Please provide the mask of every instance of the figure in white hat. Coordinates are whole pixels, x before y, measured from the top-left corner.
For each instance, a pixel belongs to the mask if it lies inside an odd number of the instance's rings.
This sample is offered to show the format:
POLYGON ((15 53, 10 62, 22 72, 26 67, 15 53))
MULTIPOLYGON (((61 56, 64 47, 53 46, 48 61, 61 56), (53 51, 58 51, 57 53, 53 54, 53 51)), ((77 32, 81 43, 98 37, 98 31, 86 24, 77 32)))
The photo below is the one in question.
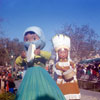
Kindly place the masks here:
POLYGON ((79 90, 77 81, 76 76, 76 71, 74 63, 71 61, 70 56, 70 38, 68 36, 61 34, 59 34, 55 36, 52 39, 53 44, 56 54, 56 59, 57 61, 55 71, 58 76, 57 81, 56 80, 57 84, 61 90, 64 95, 66 99, 67 100, 79 100, 80 98, 80 92, 79 90))

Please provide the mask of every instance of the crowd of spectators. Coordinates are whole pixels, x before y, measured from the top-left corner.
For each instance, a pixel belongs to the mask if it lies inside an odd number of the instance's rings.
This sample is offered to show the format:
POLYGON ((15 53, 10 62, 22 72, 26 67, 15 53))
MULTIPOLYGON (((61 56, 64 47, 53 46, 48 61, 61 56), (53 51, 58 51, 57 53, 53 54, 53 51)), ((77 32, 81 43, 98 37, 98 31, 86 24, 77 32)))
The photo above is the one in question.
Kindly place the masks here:
POLYGON ((13 90, 16 90, 15 81, 15 80, 22 79, 23 71, 23 67, 17 66, 13 68, 10 66, 6 67, 2 66, 0 66, 0 92, 10 92, 14 93, 15 91, 13 90))
POLYGON ((94 81, 98 81, 96 82, 100 81, 100 62, 92 62, 94 63, 89 63, 77 64, 77 78, 83 80, 94 81))

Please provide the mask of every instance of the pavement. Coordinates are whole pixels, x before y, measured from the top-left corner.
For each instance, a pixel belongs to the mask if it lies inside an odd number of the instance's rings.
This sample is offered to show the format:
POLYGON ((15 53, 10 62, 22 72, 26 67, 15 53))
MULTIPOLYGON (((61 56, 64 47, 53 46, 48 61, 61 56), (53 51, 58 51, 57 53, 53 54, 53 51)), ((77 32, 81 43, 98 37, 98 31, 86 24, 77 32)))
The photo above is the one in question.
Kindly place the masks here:
POLYGON ((100 100, 100 92, 97 92, 88 90, 80 89, 81 95, 81 100, 100 100))
MULTIPOLYGON (((81 96, 81 100, 100 100, 100 92, 90 91, 91 90, 80 89, 81 96)), ((17 80, 16 82, 15 80, 15 82, 17 90, 20 85, 21 81, 22 80, 17 80)))

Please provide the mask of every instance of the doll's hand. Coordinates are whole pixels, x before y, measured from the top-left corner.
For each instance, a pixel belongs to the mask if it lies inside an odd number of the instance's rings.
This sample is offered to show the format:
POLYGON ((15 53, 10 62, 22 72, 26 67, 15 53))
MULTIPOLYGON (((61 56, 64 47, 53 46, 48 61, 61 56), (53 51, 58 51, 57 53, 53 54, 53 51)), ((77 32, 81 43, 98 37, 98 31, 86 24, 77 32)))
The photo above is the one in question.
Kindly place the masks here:
POLYGON ((64 72, 70 69, 69 67, 63 67, 63 70, 64 72))
POLYGON ((40 55, 40 49, 39 48, 34 51, 35 55, 40 55))

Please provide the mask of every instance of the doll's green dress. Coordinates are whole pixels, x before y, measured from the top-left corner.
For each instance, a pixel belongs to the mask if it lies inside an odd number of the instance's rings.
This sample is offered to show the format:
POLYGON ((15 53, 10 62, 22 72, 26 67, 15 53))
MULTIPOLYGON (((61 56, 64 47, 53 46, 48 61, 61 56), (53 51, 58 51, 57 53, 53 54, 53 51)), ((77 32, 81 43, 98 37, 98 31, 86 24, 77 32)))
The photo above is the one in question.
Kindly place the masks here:
POLYGON ((26 72, 26 73, 23 80, 22 81, 16 95, 16 100, 65 100, 64 96, 57 85, 56 84, 56 83, 51 77, 47 71, 42 67, 40 66, 41 64, 42 62, 43 64, 42 60, 39 60, 39 62, 37 62, 38 58, 35 63, 38 63, 36 64, 38 65, 34 64, 34 67, 30 65, 26 72))

